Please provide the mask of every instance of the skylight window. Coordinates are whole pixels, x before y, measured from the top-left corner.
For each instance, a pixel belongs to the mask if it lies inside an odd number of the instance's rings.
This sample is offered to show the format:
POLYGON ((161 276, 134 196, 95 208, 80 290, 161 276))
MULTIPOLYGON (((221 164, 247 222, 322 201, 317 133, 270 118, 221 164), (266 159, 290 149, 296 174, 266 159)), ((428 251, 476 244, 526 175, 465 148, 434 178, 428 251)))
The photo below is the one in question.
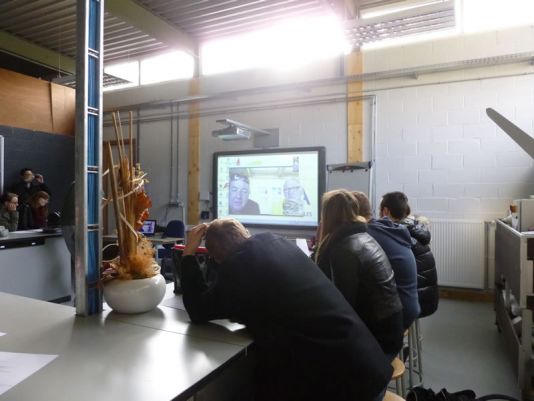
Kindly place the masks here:
POLYGON ((361 19, 366 19, 384 16, 418 8, 444 2, 444 0, 402 0, 404 1, 399 1, 392 4, 389 4, 367 8, 362 9, 361 14, 361 19))
POLYGON ((529 25, 534 23, 534 0, 463 0, 463 32, 475 32, 492 30, 514 26, 529 25))
POLYGON ((143 85, 166 81, 192 78, 194 73, 194 61, 193 57, 182 51, 176 51, 159 55, 141 60, 140 68, 141 84, 143 85))
POLYGON ((107 86, 102 90, 106 91, 125 88, 137 86, 139 85, 139 63, 136 59, 135 61, 124 62, 106 66, 104 68, 104 72, 110 75, 130 82, 127 83, 121 83, 107 86))
POLYGON ((278 24, 270 28, 253 32, 247 34, 205 43, 201 49, 202 73, 206 75, 256 68, 266 68, 289 69, 301 67, 313 61, 342 54, 349 49, 343 34, 342 23, 333 16, 318 17, 303 19, 297 19, 278 24))

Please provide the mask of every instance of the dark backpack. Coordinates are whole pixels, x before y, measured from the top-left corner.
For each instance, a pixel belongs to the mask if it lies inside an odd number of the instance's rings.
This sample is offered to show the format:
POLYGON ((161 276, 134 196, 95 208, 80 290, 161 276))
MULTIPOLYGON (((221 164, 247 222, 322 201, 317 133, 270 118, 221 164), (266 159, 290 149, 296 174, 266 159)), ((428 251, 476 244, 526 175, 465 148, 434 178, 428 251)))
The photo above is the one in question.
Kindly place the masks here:
POLYGON ((431 389, 425 389, 421 387, 415 387, 407 393, 406 401, 482 401, 497 400, 520 401, 515 398, 506 395, 498 394, 491 394, 477 398, 475 392, 472 390, 464 390, 452 393, 448 392, 445 388, 436 393, 431 389))

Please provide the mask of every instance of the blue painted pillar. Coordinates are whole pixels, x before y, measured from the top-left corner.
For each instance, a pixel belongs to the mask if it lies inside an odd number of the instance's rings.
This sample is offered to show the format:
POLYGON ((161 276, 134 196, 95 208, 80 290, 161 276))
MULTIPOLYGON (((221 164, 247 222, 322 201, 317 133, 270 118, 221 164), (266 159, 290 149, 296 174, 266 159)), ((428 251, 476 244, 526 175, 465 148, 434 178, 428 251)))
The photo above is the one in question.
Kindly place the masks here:
POLYGON ((76 219, 75 244, 76 254, 75 258, 76 284, 76 311, 78 315, 86 316, 98 313, 102 310, 102 291, 99 285, 100 274, 102 234, 101 227, 102 215, 100 205, 102 181, 102 115, 103 35, 104 0, 77 0, 77 39, 76 92, 75 183, 76 199, 75 211, 76 219))

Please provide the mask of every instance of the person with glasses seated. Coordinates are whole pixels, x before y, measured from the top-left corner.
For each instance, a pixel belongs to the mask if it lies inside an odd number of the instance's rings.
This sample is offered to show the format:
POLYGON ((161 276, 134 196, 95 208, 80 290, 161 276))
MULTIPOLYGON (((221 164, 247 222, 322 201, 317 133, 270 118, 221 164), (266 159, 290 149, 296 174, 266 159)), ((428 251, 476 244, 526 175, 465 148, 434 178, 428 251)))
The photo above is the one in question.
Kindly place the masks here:
POLYGON ((250 199, 249 200, 250 189, 249 176, 239 173, 231 173, 230 175, 229 194, 229 208, 230 214, 255 215, 260 213, 260 211, 258 203, 250 199))
POLYGON ((1 197, 0 216, 0 226, 4 226, 6 228, 10 231, 16 231, 18 227, 19 213, 17 210, 18 204, 18 197, 16 193, 7 192, 1 197))

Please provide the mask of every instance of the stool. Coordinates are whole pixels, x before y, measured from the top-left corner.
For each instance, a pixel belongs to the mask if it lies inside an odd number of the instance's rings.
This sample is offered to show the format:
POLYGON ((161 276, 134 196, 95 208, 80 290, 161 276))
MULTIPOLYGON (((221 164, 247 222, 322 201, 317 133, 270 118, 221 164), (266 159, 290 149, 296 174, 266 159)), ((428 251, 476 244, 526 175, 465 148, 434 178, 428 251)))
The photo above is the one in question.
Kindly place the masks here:
POLYGON ((401 396, 405 396, 404 374, 406 370, 405 363, 396 356, 391 363, 393 368, 393 372, 391 380, 395 380, 396 393, 401 396))
POLYGON ((409 375, 409 387, 410 389, 416 386, 422 386, 423 384, 422 350, 422 338, 420 331, 419 319, 416 319, 408 330, 408 358, 407 363, 409 375), (416 375, 418 381, 414 380, 416 375))
POLYGON ((388 391, 386 391, 383 401, 404 401, 405 399, 398 395, 392 392, 388 391))

